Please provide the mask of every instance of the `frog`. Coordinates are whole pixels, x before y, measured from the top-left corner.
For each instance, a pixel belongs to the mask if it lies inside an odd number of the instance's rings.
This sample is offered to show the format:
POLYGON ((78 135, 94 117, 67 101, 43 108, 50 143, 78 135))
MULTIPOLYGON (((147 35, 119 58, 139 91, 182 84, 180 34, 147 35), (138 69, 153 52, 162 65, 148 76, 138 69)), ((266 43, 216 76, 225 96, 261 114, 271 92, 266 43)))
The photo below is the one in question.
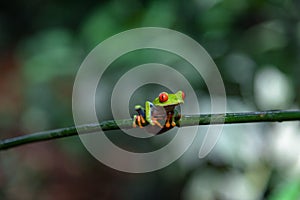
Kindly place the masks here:
POLYGON ((135 105, 135 109, 138 114, 133 116, 133 128, 137 127, 137 124, 141 128, 149 124, 152 126, 157 126, 162 129, 167 129, 167 130, 176 126, 176 121, 179 121, 180 116, 175 108, 177 106, 184 103, 185 95, 183 91, 180 90, 174 93, 161 92, 152 102, 148 101, 145 102, 145 108, 140 105, 135 105), (160 121, 166 121, 163 126, 160 121))

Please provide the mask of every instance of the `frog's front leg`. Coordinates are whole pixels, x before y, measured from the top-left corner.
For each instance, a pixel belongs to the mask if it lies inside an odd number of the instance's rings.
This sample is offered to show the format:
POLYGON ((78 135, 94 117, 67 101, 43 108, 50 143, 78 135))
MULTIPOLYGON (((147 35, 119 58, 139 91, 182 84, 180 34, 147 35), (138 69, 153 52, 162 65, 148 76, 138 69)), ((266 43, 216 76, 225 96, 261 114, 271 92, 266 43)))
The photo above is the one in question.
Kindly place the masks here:
POLYGON ((176 124, 173 119, 174 114, 172 112, 168 112, 170 113, 167 113, 167 117, 165 126, 167 127, 165 128, 169 128, 172 124, 173 128, 176 124), (170 123, 171 121, 171 125, 170 123))
POLYGON ((169 112, 167 115, 166 126, 168 129, 171 125, 172 127, 176 126, 176 124, 175 120, 176 114, 173 112, 169 112))
POLYGON ((153 117, 152 116, 152 121, 153 123, 161 128, 163 128, 163 127, 157 120, 157 118, 153 117))
POLYGON ((174 127, 175 126, 176 126, 175 118, 178 113, 177 112, 173 112, 172 115, 171 125, 174 127))

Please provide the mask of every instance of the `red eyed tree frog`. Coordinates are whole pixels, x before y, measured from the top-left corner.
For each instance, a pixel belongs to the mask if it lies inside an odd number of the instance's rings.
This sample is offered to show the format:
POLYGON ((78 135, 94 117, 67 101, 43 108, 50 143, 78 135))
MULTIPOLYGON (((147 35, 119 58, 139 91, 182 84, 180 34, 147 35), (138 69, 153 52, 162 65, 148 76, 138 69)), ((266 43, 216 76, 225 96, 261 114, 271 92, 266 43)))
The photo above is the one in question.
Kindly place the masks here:
POLYGON ((134 106, 136 111, 137 111, 138 115, 134 115, 133 124, 133 128, 137 125, 141 128, 148 123, 153 126, 159 126, 160 128, 164 128, 168 129, 172 128, 176 126, 175 117, 178 116, 176 113, 175 107, 180 104, 183 104, 184 102, 185 95, 183 91, 179 91, 174 94, 169 94, 165 92, 160 93, 158 97, 152 102, 148 101, 145 102, 145 108, 139 105, 134 106), (165 125, 163 127, 159 121, 165 121, 165 125))

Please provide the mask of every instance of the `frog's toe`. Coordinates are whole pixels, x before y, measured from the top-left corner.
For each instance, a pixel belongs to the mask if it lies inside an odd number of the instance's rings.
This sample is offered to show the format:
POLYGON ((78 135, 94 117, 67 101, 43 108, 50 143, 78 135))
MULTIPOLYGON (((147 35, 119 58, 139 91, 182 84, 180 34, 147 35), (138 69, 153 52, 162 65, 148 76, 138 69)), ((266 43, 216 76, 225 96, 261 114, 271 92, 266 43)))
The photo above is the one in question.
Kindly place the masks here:
POLYGON ((170 123, 168 122, 165 124, 166 128, 169 128, 170 127, 170 123))
POLYGON ((176 126, 176 123, 173 121, 171 124, 173 127, 176 126))
POLYGON ((146 123, 146 122, 143 116, 140 116, 141 120, 141 123, 144 123, 142 124, 146 123))

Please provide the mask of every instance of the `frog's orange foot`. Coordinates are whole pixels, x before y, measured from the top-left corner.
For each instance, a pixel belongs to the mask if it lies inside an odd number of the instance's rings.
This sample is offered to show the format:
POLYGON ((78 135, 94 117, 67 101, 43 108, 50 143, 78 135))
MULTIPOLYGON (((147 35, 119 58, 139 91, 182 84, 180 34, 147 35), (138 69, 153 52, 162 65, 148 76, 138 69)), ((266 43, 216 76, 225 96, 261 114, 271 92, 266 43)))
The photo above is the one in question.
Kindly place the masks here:
POLYGON ((170 127, 170 123, 168 122, 165 124, 166 128, 169 128, 170 127))
POLYGON ((176 124, 173 120, 171 124, 173 127, 176 126, 176 124))

